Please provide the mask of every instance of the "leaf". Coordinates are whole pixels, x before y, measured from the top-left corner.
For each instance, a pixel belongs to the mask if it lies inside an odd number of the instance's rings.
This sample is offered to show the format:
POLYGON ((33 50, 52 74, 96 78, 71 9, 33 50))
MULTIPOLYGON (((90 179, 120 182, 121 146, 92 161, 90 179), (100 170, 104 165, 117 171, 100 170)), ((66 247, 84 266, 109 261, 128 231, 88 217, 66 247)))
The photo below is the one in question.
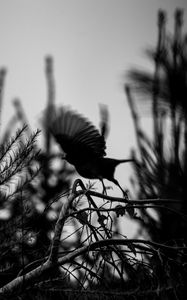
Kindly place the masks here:
POLYGON ((115 210, 117 217, 122 216, 124 216, 126 212, 126 208, 125 207, 121 205, 117 205, 115 208, 115 210))
POLYGON ((105 215, 100 215, 98 219, 99 224, 104 225, 104 221, 108 219, 107 218, 105 215))
POLYGON ((84 225, 88 223, 88 214, 84 211, 85 212, 80 212, 77 214, 77 218, 82 225, 84 225))
POLYGON ((132 204, 127 204, 125 207, 126 210, 129 215, 129 216, 133 218, 135 215, 135 210, 132 204))

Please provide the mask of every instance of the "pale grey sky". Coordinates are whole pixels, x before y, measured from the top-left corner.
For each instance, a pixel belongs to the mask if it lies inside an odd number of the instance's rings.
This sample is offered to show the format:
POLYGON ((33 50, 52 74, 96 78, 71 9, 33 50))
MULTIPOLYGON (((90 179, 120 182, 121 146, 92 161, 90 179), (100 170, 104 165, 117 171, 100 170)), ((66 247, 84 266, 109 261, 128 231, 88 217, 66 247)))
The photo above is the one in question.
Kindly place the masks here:
MULTIPOLYGON (((54 59, 56 86, 56 102, 69 105, 85 115, 97 125, 99 121, 99 114, 98 103, 107 103, 111 116, 111 129, 107 144, 108 156, 119 158, 126 158, 129 154, 129 150, 135 143, 132 121, 123 88, 125 72, 132 66, 150 67, 142 51, 148 46, 155 46, 157 37, 157 12, 160 7, 168 12, 168 26, 172 32, 173 26, 173 15, 176 7, 187 8, 187 1, 177 0, 66 0, 0 0, 0 66, 8 69, 4 94, 3 115, 3 125, 13 113, 12 100, 15 96, 20 99, 31 124, 34 129, 37 125, 36 121, 46 104, 46 81, 44 71, 44 57, 51 54, 54 59)), ((124 171, 126 174, 126 166, 120 166, 117 177, 123 177, 124 171)), ((183 19, 187 19, 186 13, 183 19)))

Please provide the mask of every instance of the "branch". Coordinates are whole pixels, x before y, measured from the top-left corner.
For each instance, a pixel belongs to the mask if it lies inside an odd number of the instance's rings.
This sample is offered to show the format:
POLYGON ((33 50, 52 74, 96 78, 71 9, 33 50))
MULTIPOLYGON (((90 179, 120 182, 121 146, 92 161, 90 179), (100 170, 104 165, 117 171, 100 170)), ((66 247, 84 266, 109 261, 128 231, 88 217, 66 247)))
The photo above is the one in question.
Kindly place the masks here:
MULTIPOLYGON (((73 201, 79 194, 78 192, 74 192, 74 188, 72 194, 70 194, 70 196, 64 200, 62 206, 59 217, 56 224, 55 229, 55 233, 52 244, 50 254, 48 260, 52 262, 52 263, 56 263, 58 258, 58 253, 60 242, 61 235, 64 225, 66 219, 68 215, 67 213, 73 201)), ((75 181, 74 186, 76 183, 75 181)))
POLYGON ((158 198, 154 199, 148 199, 130 200, 119 197, 114 197, 110 196, 100 193, 90 190, 85 190, 87 191, 82 191, 82 194, 96 196, 96 197, 108 200, 112 202, 118 202, 132 204, 148 204, 152 203, 156 204, 171 203, 179 203, 180 201, 180 199, 162 199, 158 198))
POLYGON ((40 277, 58 266, 71 262, 77 257, 87 252, 96 250, 106 246, 115 245, 125 245, 127 246, 132 244, 139 249, 140 247, 146 249, 150 252, 150 251, 156 254, 160 249, 175 252, 179 250, 186 251, 187 253, 187 247, 173 247, 145 240, 131 239, 110 239, 108 240, 101 240, 74 250, 73 252, 66 255, 60 258, 55 262, 49 259, 42 265, 22 276, 18 277, 8 284, 0 289, 0 296, 7 296, 17 292, 21 288, 25 288, 38 281, 40 277))
MULTIPOLYGON (((110 239, 97 241, 81 247, 67 254, 62 257, 58 257, 59 248, 61 235, 65 221, 68 216, 68 211, 71 205, 75 198, 83 194, 89 193, 109 200, 112 198, 113 200, 120 199, 122 202, 122 198, 117 198, 111 197, 101 194, 90 191, 81 190, 77 190, 77 186, 80 185, 81 180, 79 179, 73 183, 72 193, 69 196, 63 203, 59 216, 58 220, 55 227, 55 232, 51 247, 50 253, 48 259, 33 270, 21 276, 19 276, 9 283, 0 289, 0 297, 7 297, 16 293, 16 294, 20 291, 32 286, 34 283, 38 282, 42 279, 44 275, 48 274, 54 269, 65 264, 72 262, 79 256, 91 251, 101 251, 101 248, 103 248, 120 245, 127 246, 134 253, 136 253, 136 249, 140 249, 153 254, 160 255, 160 250, 169 253, 174 253, 174 254, 178 251, 182 251, 183 253, 187 253, 187 247, 173 247, 161 244, 154 242, 141 239, 110 239)), ((153 202, 161 201, 163 200, 155 200, 154 198, 153 202)), ((115 247, 114 249, 110 249, 115 252, 115 247)))

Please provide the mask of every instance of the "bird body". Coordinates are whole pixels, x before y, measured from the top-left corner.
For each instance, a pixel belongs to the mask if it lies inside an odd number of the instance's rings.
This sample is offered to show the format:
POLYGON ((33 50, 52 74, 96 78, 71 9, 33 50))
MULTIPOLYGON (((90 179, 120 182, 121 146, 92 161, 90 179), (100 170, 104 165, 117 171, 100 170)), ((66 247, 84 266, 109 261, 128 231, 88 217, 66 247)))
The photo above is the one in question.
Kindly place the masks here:
POLYGON ((96 158, 92 160, 86 162, 85 160, 84 163, 85 164, 78 164, 75 166, 78 173, 83 177, 91 179, 103 179, 103 178, 107 179, 111 181, 114 181, 114 174, 116 166, 121 163, 130 161, 132 160, 121 160, 109 158, 105 157, 107 158, 96 158))
POLYGON ((124 192, 118 182, 114 177, 115 169, 118 164, 132 161, 132 159, 126 159, 120 160, 111 158, 103 157, 107 154, 105 153, 106 145, 104 136, 100 134, 98 130, 85 118, 81 115, 65 108, 66 107, 62 107, 58 109, 53 108, 51 111, 51 115, 48 126, 49 126, 49 130, 56 140, 61 147, 65 154, 64 158, 70 163, 74 165, 78 173, 83 177, 90 179, 100 179, 103 183, 103 179, 107 179, 113 182, 118 185, 123 192, 124 192))

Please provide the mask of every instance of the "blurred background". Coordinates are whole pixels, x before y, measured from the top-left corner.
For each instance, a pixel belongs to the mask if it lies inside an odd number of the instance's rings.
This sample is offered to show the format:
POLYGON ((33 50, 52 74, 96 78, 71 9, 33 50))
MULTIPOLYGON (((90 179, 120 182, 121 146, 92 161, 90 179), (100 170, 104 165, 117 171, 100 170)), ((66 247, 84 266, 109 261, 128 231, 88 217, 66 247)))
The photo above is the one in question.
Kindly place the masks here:
MULTIPOLYGON (((187 8, 186 1, 162 0, 155 1, 145 0, 133 0, 126 1, 122 0, 97 0, 93 1, 87 0, 57 0, 51 1, 47 0, 31 1, 20 0, 10 1, 0 0, 0 34, 1 38, 0 57, 0 66, 6 68, 7 72, 3 97, 1 123, 1 134, 15 111, 13 103, 14 98, 19 98, 29 123, 33 129, 40 127, 38 120, 46 105, 47 93, 45 71, 45 57, 49 55, 53 57, 54 61, 55 93, 55 100, 57 104, 65 104, 70 106, 86 116, 98 127, 99 123, 99 103, 107 104, 110 116, 110 130, 107 142, 107 153, 109 157, 122 158, 129 157, 130 150, 135 144, 135 138, 133 124, 124 90, 125 76, 127 71, 132 67, 140 67, 153 69, 153 65, 149 61, 143 51, 148 47, 157 45, 157 12, 159 8, 167 10, 167 28, 172 31, 174 26, 174 12, 176 7, 187 8)), ((121 165, 116 170, 118 179, 125 176, 125 180, 129 186, 128 180, 129 166, 121 165)), ((142 116, 150 128, 149 117, 144 108, 142 116)))

